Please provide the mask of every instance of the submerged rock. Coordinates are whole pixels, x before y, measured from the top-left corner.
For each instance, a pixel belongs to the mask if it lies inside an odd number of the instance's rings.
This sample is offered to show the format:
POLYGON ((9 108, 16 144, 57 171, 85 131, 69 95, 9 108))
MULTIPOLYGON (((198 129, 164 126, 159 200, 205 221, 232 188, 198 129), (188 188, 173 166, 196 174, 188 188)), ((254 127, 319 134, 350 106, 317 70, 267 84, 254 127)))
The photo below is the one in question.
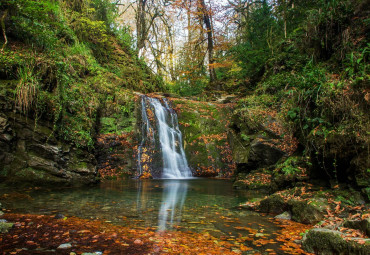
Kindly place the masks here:
POLYGON ((326 255, 338 254, 339 255, 350 254, 367 255, 370 247, 370 239, 363 239, 365 243, 361 244, 357 243, 358 239, 354 239, 350 241, 344 240, 341 235, 341 232, 333 230, 322 228, 314 228, 309 231, 304 237, 302 241, 302 247, 308 252, 317 254, 326 255))
POLYGON ((287 211, 285 211, 285 212, 274 217, 277 219, 290 220, 292 219, 291 213, 287 211))
POLYGON ((54 217, 54 219, 62 219, 66 217, 62 214, 60 213, 57 213, 54 217))
POLYGON ((70 243, 65 243, 60 245, 56 248, 59 249, 68 249, 72 248, 72 244, 70 243))
POLYGON ((14 224, 13 223, 3 222, 1 220, 0 225, 0 233, 7 233, 9 229, 11 229, 12 228, 14 224))

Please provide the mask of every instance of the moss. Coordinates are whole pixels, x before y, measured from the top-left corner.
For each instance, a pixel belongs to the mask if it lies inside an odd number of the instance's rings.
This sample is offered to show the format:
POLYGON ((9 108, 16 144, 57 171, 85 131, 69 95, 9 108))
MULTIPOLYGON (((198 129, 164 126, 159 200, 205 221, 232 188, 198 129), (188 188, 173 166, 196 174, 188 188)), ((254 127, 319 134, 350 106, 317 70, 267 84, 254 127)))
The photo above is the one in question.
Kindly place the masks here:
POLYGON ((0 222, 0 233, 7 233, 9 229, 11 229, 12 228, 14 224, 12 223, 4 222, 0 222))
POLYGON ((340 232, 327 230, 328 229, 313 229, 308 232, 305 237, 303 242, 303 246, 306 251, 311 252, 316 252, 314 253, 320 252, 320 254, 332 254, 334 251, 336 254, 340 254, 346 249, 346 244, 344 240, 340 237, 340 232))
POLYGON ((292 219, 298 222, 308 224, 314 224, 318 222, 324 218, 324 214, 326 213, 325 209, 327 208, 327 204, 325 199, 312 199, 308 201, 301 201, 293 199, 288 202, 289 206, 290 205, 292 213, 292 219))
POLYGON ((302 244, 304 249, 308 252, 325 255, 338 254, 342 255, 347 254, 353 254, 364 255, 368 254, 368 249, 370 248, 370 244, 366 242, 362 245, 361 245, 354 241, 347 241, 342 238, 340 232, 327 229, 312 229, 304 236, 302 244))
POLYGON ((226 107, 222 105, 203 102, 190 100, 171 98, 171 103, 177 111, 180 128, 183 134, 184 144, 184 148, 190 165, 195 171, 198 176, 230 176, 230 173, 233 171, 231 150, 229 145, 227 132, 230 119, 230 107, 226 107))
POLYGON ((80 162, 82 161, 79 162, 71 167, 72 169, 87 168, 88 168, 88 166, 86 162, 80 162))
POLYGON ((260 201, 260 204, 258 208, 261 212, 269 213, 280 214, 287 210, 288 206, 286 202, 284 200, 280 195, 274 194, 276 195, 272 195, 267 198, 260 201))
POLYGON ((21 170, 17 171, 11 181, 14 182, 22 182, 41 183, 64 183, 68 181, 68 180, 54 176, 49 174, 44 171, 29 167, 21 170))

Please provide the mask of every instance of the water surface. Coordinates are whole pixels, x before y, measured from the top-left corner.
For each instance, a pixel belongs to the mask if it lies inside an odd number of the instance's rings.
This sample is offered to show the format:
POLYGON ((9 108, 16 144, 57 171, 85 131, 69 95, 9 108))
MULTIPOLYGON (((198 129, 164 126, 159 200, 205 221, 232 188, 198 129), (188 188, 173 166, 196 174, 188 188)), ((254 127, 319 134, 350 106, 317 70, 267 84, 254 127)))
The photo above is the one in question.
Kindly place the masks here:
POLYGON ((51 215, 60 213, 68 217, 73 216, 89 219, 99 219, 118 225, 128 226, 134 228, 151 228, 158 231, 169 230, 203 232, 207 232, 214 236, 228 240, 242 236, 254 235, 259 232, 271 237, 280 227, 274 224, 269 217, 239 209, 238 205, 250 199, 266 195, 253 192, 234 190, 231 181, 208 179, 151 180, 137 180, 129 179, 117 181, 105 181, 96 186, 79 188, 41 188, 23 189, 0 186, 0 201, 12 212, 51 215))

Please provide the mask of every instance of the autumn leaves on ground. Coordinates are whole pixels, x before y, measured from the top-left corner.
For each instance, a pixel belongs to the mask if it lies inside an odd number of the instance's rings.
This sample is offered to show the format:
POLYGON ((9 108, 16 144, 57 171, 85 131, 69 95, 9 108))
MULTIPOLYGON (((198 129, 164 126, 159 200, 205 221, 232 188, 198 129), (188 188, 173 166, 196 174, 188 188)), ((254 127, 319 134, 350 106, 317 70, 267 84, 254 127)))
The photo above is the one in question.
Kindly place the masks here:
MULTIPOLYGON (((218 239, 207 233, 195 233, 176 231, 161 232, 152 228, 136 229, 112 225, 103 221, 79 219, 75 217, 58 219, 54 216, 10 214, 5 217, 8 221, 15 222, 14 227, 7 233, 0 236, 0 251, 4 254, 78 254, 91 252, 101 252, 105 254, 162 254, 166 253, 173 254, 239 254, 253 249, 244 245, 244 241, 251 241, 255 247, 260 247, 277 242, 260 233, 252 228, 244 227, 238 227, 246 230, 247 235, 236 237, 226 237, 218 239)), ((307 254, 293 241, 301 238, 300 233, 304 232, 309 226, 282 220, 276 222, 283 227, 281 231, 278 231, 276 240, 282 243, 279 250, 291 254, 307 254)), ((278 254, 273 249, 265 249, 265 254, 278 254)), ((256 252, 252 254, 262 254, 256 252)))

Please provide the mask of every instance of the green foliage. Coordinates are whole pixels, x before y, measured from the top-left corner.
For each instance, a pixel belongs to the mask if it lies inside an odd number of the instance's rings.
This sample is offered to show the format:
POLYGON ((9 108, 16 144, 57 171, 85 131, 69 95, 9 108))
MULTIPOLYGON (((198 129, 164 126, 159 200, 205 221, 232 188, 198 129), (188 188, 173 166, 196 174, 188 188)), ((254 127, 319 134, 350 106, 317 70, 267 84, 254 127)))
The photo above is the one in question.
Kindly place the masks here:
POLYGON ((97 20, 98 21, 92 20, 84 14, 79 13, 74 11, 71 18, 73 21, 71 25, 76 33, 76 34, 80 41, 88 42, 90 47, 93 51, 95 56, 101 61, 105 62, 108 58, 110 53, 112 53, 112 48, 109 42, 109 37, 105 22, 97 20))
POLYGON ((0 55, 0 73, 5 73, 3 74, 11 76, 15 74, 14 70, 18 67, 22 65, 24 65, 24 57, 18 52, 16 52, 6 49, 0 55))
POLYGON ((307 162, 303 162, 305 161, 300 157, 290 157, 287 159, 282 163, 278 165, 277 164, 276 170, 280 171, 285 175, 293 175, 300 174, 304 173, 307 162))
POLYGON ((367 71, 367 70, 369 66, 368 60, 369 62, 370 47, 370 43, 367 43, 367 46, 362 49, 360 50, 362 51, 354 51, 348 54, 347 55, 345 60, 344 61, 345 71, 347 76, 350 78, 358 81, 359 80, 363 81, 364 80, 369 80, 370 77, 367 71))
MULTIPOLYGON (((99 115, 98 111, 102 109, 107 105, 114 105, 113 113, 109 112, 118 122, 106 124, 109 131, 113 130, 117 133, 128 132, 132 130, 133 114, 133 101, 132 96, 127 89, 134 89, 138 91, 152 92, 161 87, 163 83, 160 78, 153 75, 145 63, 137 58, 136 53, 131 49, 132 41, 128 28, 117 26, 115 22, 116 9, 115 4, 108 0, 62 0, 58 1, 50 0, 3 0, 0 5, 0 12, 7 11, 8 15, 5 21, 5 30, 9 42, 0 55, 0 74, 3 79, 18 79, 17 85, 12 88, 8 85, 6 92, 10 91, 14 94, 17 108, 25 114, 33 118, 37 121, 41 118, 53 124, 53 131, 51 135, 72 143, 79 147, 93 149, 99 115)), ((108 119, 103 119, 103 124, 108 119)))
POLYGON ((26 113, 34 107, 37 103, 37 98, 39 87, 39 80, 34 72, 34 68, 33 63, 25 66, 18 69, 18 74, 19 82, 16 88, 15 94, 15 102, 22 112, 26 113))
POLYGON ((272 7, 266 1, 262 1, 262 5, 257 5, 257 8, 250 14, 249 19, 244 22, 243 27, 243 32, 241 36, 241 43, 232 48, 231 52, 236 60, 242 68, 240 75, 245 78, 256 79, 260 79, 264 72, 264 66, 271 53, 269 47, 271 47, 271 42, 272 38, 267 38, 269 34, 276 26, 276 22, 272 14, 272 7))
POLYGON ((177 82, 173 85, 169 85, 169 88, 172 93, 175 93, 181 96, 195 96, 201 94, 207 86, 208 82, 205 78, 201 80, 197 80, 192 82, 186 81, 179 81, 177 82))
POLYGON ((33 45, 47 50, 51 50, 62 41, 68 42, 73 41, 73 35, 70 29, 66 26, 60 13, 58 4, 54 1, 42 0, 38 1, 32 0, 6 0, 1 7, 9 10, 10 18, 12 22, 10 25, 10 35, 20 40, 25 41, 33 45))

